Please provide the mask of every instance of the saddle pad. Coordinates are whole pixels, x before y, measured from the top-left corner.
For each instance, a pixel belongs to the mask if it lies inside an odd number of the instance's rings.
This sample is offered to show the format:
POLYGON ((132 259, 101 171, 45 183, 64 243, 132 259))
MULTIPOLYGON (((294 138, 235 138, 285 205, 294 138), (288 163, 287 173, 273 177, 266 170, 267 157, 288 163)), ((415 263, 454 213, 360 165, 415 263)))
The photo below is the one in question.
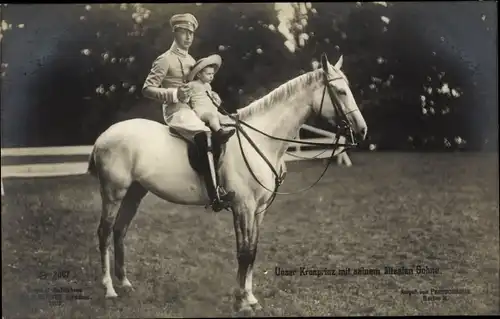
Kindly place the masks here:
MULTIPOLYGON (((188 145, 188 158, 190 165, 197 173, 202 174, 208 169, 208 160, 206 154, 201 154, 202 150, 193 142, 185 138, 175 129, 169 126, 169 134, 174 137, 184 140, 188 145)), ((218 166, 218 163, 223 150, 220 144, 215 141, 217 140, 212 139, 213 158, 216 166, 218 166)))

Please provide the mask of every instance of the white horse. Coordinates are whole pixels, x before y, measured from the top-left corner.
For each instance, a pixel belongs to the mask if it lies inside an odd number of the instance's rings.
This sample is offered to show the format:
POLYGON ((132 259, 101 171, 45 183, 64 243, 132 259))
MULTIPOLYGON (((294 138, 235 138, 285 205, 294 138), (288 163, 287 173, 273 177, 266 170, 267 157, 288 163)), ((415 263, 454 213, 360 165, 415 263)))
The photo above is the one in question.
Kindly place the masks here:
MULTIPOLYGON (((184 205, 208 205, 209 199, 203 181, 188 162, 188 142, 171 134, 166 125, 143 119, 133 119, 114 124, 98 137, 89 160, 89 173, 98 177, 102 202, 102 214, 97 233, 101 255, 102 277, 106 297, 117 297, 110 272, 109 250, 111 233, 113 233, 115 256, 115 274, 123 287, 132 287, 124 268, 124 237, 143 197, 150 192, 169 202, 184 205)), ((366 138, 367 125, 350 90, 347 79, 341 70, 342 56, 333 67, 328 61, 327 56, 322 55, 322 68, 301 75, 283 84, 265 96, 238 111, 239 118, 259 130, 273 136, 290 139, 294 137, 303 123, 313 113, 335 123, 342 117, 362 140, 366 138)), ((231 208, 233 214, 238 266, 237 277, 238 288, 235 294, 235 307, 237 311, 250 311, 261 308, 252 290, 252 277, 260 226, 264 216, 263 210, 273 194, 264 188, 274 189, 275 179, 271 168, 241 133, 238 139, 235 135, 226 145, 218 166, 218 173, 226 188, 235 191, 236 197, 231 208), (242 156, 242 149, 248 162, 242 156)), ((278 170, 289 142, 269 138, 260 133, 242 125, 245 131, 276 171, 278 170)))

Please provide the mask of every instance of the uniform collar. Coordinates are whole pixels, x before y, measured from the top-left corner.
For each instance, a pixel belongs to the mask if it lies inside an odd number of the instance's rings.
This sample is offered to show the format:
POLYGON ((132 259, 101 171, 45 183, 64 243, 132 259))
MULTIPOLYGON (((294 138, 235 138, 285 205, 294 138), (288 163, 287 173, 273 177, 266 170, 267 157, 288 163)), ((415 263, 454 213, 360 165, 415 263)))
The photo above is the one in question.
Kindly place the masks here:
POLYGON ((171 51, 176 54, 182 57, 187 57, 188 53, 188 51, 180 48, 174 40, 170 48, 171 51))

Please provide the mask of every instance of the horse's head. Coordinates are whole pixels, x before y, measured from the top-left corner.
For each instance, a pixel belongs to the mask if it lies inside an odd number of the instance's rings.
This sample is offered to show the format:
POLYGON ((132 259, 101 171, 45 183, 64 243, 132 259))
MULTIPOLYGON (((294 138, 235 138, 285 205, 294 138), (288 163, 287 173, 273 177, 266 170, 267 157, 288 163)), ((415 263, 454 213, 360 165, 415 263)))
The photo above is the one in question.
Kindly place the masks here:
POLYGON ((323 82, 314 93, 312 106, 315 113, 322 116, 332 124, 347 128, 351 128, 357 136, 363 140, 366 138, 367 130, 367 125, 359 109, 349 86, 348 80, 341 70, 343 61, 342 55, 334 66, 330 64, 325 54, 323 54, 321 59, 322 69, 324 75, 323 82))

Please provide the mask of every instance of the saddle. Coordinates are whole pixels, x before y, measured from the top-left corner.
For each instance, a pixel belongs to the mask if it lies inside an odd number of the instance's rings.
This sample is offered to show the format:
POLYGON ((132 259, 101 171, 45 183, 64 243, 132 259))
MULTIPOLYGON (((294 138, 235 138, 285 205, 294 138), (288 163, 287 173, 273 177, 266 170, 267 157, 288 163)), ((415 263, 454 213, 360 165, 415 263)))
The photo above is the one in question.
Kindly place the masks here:
MULTIPOLYGON (((172 127, 168 127, 169 132, 172 136, 180 139, 185 141, 188 145, 188 159, 191 167, 199 174, 203 174, 209 170, 209 165, 208 160, 205 149, 201 150, 195 143, 185 138, 180 134, 172 127)), ((221 145, 212 135, 212 151, 214 163, 217 170, 221 156, 225 150, 225 145, 221 145)))

